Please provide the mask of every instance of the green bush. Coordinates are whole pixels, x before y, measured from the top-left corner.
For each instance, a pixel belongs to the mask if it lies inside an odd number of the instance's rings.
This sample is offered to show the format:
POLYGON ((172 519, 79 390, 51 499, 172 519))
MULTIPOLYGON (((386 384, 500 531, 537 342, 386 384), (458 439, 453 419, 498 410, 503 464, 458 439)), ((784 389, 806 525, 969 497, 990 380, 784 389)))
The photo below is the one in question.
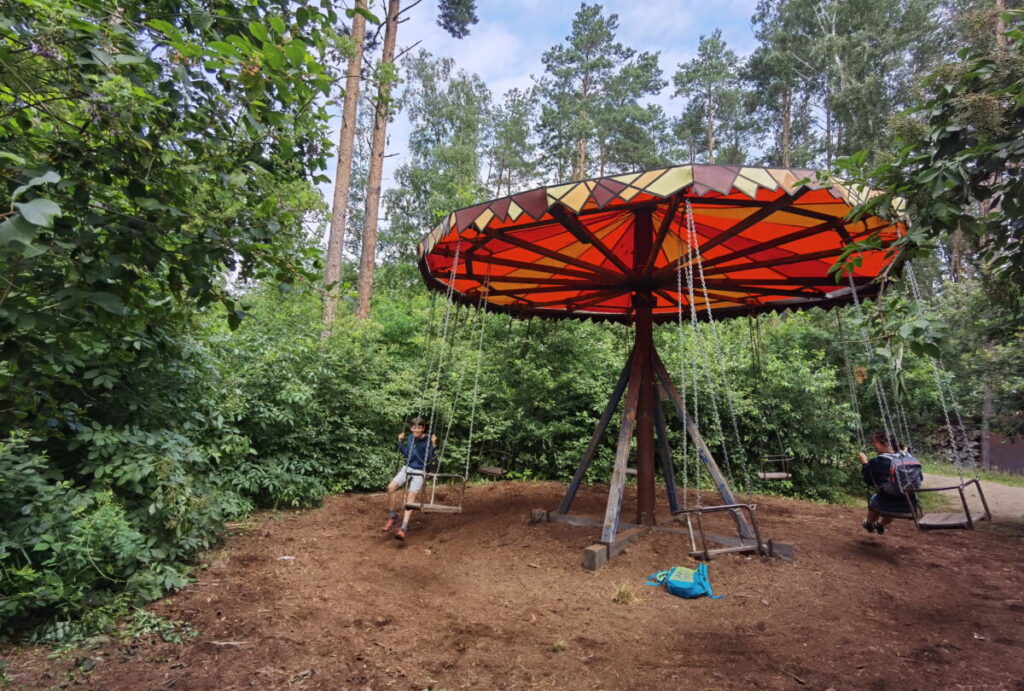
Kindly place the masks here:
POLYGON ((111 600, 119 590, 126 590, 138 601, 154 599, 168 588, 184 585, 185 573, 168 561, 158 539, 147 538, 110 490, 81 488, 55 474, 44 456, 27 452, 26 440, 0 442, 0 590, 5 594, 0 602, 0 630, 17 634, 49 621, 66 621, 111 600))

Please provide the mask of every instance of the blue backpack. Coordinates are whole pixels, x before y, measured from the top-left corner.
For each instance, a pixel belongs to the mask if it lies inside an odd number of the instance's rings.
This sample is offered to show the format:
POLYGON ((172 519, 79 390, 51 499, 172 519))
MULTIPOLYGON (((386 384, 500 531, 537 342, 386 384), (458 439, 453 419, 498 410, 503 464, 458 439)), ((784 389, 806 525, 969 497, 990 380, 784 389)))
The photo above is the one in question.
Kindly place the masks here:
POLYGON ((646 585, 658 586, 664 584, 670 594, 689 599, 696 598, 706 595, 711 599, 721 599, 725 596, 714 596, 709 582, 707 565, 702 563, 698 566, 696 570, 684 567, 674 567, 670 569, 657 572, 649 576, 646 585))
POLYGON ((888 476, 878 489, 890 495, 899 496, 905 494, 908 489, 917 489, 921 487, 923 480, 923 474, 921 464, 918 460, 908 453, 884 453, 880 455, 889 460, 890 464, 888 476))

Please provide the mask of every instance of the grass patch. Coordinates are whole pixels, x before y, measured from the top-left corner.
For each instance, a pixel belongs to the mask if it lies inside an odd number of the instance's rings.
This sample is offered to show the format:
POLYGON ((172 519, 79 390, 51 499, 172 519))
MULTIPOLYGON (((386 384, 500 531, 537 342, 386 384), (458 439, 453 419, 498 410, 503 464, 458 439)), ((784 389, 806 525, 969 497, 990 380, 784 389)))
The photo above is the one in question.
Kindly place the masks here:
MULTIPOLYGON (((976 475, 984 482, 991 482, 1004 485, 1018 487, 1024 487, 1024 475, 1010 474, 997 471, 984 469, 964 468, 964 479, 970 479, 976 475)), ((930 459, 922 459, 923 470, 926 476, 930 473, 955 477, 959 476, 959 471, 953 464, 940 462, 930 459)))
POLYGON ((636 587, 628 583, 617 586, 611 600, 617 604, 630 605, 636 604, 640 599, 636 587))

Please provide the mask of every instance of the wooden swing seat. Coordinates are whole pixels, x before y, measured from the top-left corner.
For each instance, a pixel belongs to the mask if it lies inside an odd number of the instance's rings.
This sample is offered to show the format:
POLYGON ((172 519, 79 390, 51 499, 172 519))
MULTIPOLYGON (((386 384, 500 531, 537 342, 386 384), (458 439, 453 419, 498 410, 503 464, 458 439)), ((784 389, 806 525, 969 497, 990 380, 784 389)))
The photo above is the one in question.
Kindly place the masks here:
POLYGON ((760 460, 760 469, 756 474, 762 481, 770 481, 787 480, 792 479, 792 474, 789 470, 789 464, 792 460, 791 456, 784 454, 770 454, 763 456, 760 460), (775 470, 769 470, 770 466, 776 468, 775 470))
POLYGON ((481 466, 477 469, 479 473, 489 477, 501 478, 506 474, 506 470, 496 466, 481 466))
POLYGON ((963 511, 923 513, 915 497, 913 501, 915 513, 877 512, 882 516, 898 519, 905 519, 914 520, 919 530, 961 529, 968 530, 973 529, 978 522, 985 520, 991 520, 991 514, 978 479, 971 479, 957 485, 942 487, 919 488, 912 490, 915 495, 927 492, 958 490, 963 511), (973 484, 976 488, 984 510, 969 509, 965 490, 968 486, 973 484))
POLYGON ((918 528, 924 530, 947 529, 971 529, 973 525, 980 521, 985 520, 986 516, 985 511, 971 511, 969 516, 962 512, 932 513, 926 514, 919 518, 917 522, 918 528))
POLYGON ((444 513, 455 514, 462 513, 462 507, 444 504, 430 503, 423 504, 419 503, 408 503, 404 505, 406 510, 418 510, 425 513, 444 513))

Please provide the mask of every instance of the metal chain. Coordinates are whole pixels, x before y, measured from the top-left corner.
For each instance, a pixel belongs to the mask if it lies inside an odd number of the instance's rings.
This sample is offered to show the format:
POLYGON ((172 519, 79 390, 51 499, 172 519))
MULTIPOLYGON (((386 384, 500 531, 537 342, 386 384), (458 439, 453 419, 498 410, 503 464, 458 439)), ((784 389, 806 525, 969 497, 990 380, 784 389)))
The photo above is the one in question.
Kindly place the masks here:
MULTIPOLYGON (((694 223, 691 205, 688 199, 686 203, 688 233, 693 238, 699 276, 711 333, 711 338, 716 357, 713 362, 713 368, 724 390, 727 407, 731 420, 737 446, 739 463, 744 476, 745 489, 750 495, 751 487, 747 466, 734 409, 729 381, 723 365, 724 359, 705 279, 703 264, 694 223)), ((731 485, 735 485, 728 448, 727 435, 722 426, 717 404, 716 396, 712 394, 712 404, 716 427, 722 438, 723 456, 731 485)), ((705 361, 708 360, 704 351, 705 361)))
MULTIPOLYGON (((958 471, 961 485, 964 481, 964 472, 962 456, 966 454, 970 464, 974 469, 977 476, 977 468, 972 455, 969 450, 968 435, 961 415, 959 406, 953 393, 952 386, 948 382, 948 377, 941 358, 930 358, 937 392, 943 412, 954 464, 958 471), (949 412, 952 407, 960 429, 963 447, 957 442, 949 412), (947 392, 951 400, 951 404, 947 402, 947 392)), ((906 268, 906 273, 915 301, 923 302, 922 294, 911 263, 907 261, 906 268)))
POLYGON ((847 376, 848 387, 850 391, 852 407, 856 417, 858 435, 858 439, 861 448, 866 448, 867 444, 863 424, 863 419, 859 404, 858 397, 854 380, 854 375, 846 344, 842 318, 840 309, 838 307, 835 312, 837 319, 841 349, 842 355, 847 376))
MULTIPOLYGON (((434 425, 436 421, 437 405, 440 393, 442 372, 444 367, 444 361, 450 348, 449 328, 454 304, 452 299, 461 249, 461 242, 457 245, 449 277, 449 282, 445 293, 446 303, 442 329, 440 351, 438 355, 437 372, 434 378, 434 387, 429 420, 428 433, 433 435, 434 425)), ((440 454, 435 448, 438 458, 438 466, 440 462, 440 454)), ((429 382, 425 385, 429 388, 429 382)))
POLYGON ((476 410, 478 399, 479 383, 482 366, 482 354, 485 328, 486 304, 483 291, 480 294, 477 307, 477 316, 479 324, 479 333, 476 368, 468 431, 464 479, 468 479, 476 410))
MULTIPOLYGON (((690 218, 692 211, 689 199, 686 203, 687 216, 686 241, 687 248, 686 275, 688 294, 687 294, 693 338, 700 343, 699 332, 699 321, 696 314, 693 266, 694 255, 693 251, 694 241, 690 234, 690 218)), ((692 361, 688 360, 690 379, 693 392, 693 410, 692 421, 696 427, 700 429, 699 408, 699 384, 697 368, 692 361)), ((696 499, 698 508, 702 506, 701 485, 702 474, 701 469, 700 451, 695 442, 694 447, 694 459, 696 471, 696 499)), ((684 381, 684 390, 686 385, 684 381)))
MULTIPOLYGON (((680 366, 680 392, 683 409, 689 416, 686 393, 687 389, 687 369, 686 342, 683 321, 683 293, 682 282, 683 266, 681 260, 683 253, 683 239, 678 233, 675 235, 677 242, 676 273, 677 314, 680 366)), ((688 430, 684 429, 682 440, 683 478, 683 509, 689 508, 687 496, 688 488, 689 460, 688 437, 688 430)))
MULTIPOLYGON (((886 435, 890 439, 895 436, 891 423, 892 419, 884 389, 880 384, 880 380, 877 376, 872 378, 876 397, 879 407, 881 422, 886 435)), ((863 323, 865 317, 854 280, 852 271, 847 274, 854 303, 862 320, 861 335, 864 346, 868 364, 870 365, 873 355, 870 339, 867 328, 863 323)))

